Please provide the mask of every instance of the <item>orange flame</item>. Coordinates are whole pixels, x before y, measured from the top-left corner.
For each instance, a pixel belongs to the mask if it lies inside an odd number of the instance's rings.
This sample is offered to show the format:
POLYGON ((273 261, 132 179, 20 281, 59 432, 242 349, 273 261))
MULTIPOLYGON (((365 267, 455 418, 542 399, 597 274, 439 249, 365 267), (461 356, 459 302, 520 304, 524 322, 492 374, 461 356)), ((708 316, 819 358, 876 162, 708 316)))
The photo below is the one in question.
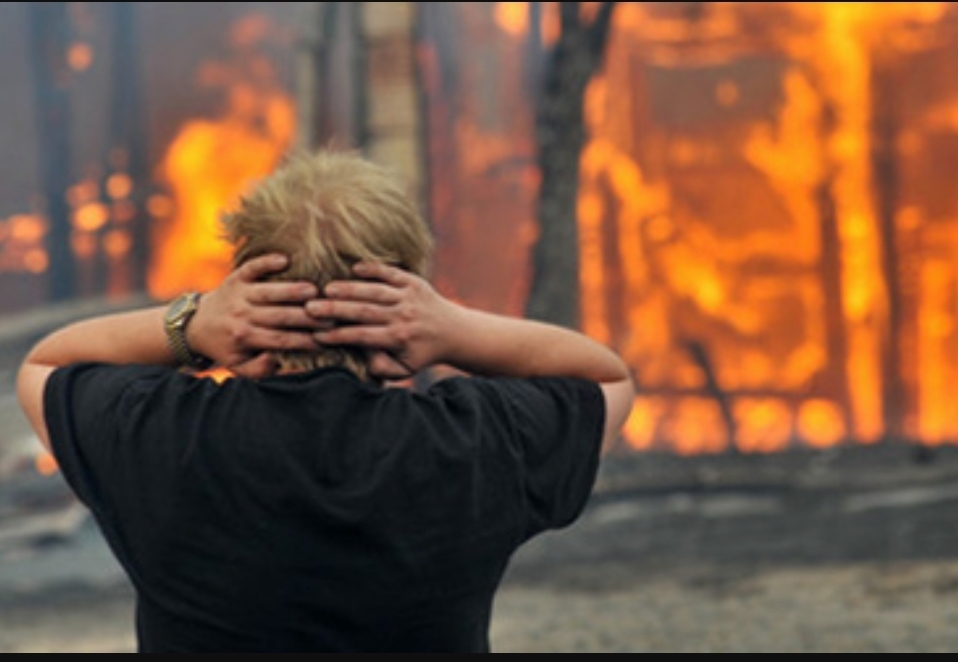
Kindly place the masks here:
POLYGON ((38 473, 43 476, 49 476, 54 474, 59 470, 57 462, 51 453, 45 451, 40 453, 35 457, 34 462, 35 468, 38 473))
POLYGON ((169 186, 171 200, 151 199, 147 209, 163 215, 172 206, 172 213, 166 218, 157 217, 154 241, 155 258, 149 272, 148 289, 153 296, 165 300, 187 289, 205 290, 214 287, 229 269, 231 250, 225 243, 218 241, 220 214, 234 204, 247 187, 270 172, 293 139, 295 114, 293 99, 279 84, 271 63, 253 49, 269 33, 269 22, 263 16, 248 16, 234 25, 231 32, 232 42, 237 51, 236 62, 207 62, 200 68, 199 77, 202 84, 224 89, 225 107, 221 117, 213 119, 196 119, 186 123, 169 146, 160 168, 160 176, 169 186))
MULTIPOLYGON (((638 397, 623 434, 633 449, 664 447, 680 453, 717 452, 733 443, 743 452, 776 452, 797 443, 821 448, 849 439, 872 442, 886 434, 884 353, 890 341, 889 282, 883 262, 884 243, 875 192, 873 66, 885 48, 907 53, 927 48, 914 29, 940 21, 949 3, 715 3, 693 16, 665 3, 621 3, 617 9, 603 72, 590 83, 584 104, 591 138, 581 157, 579 220, 583 329, 594 338, 618 347, 650 394, 638 397), (824 256, 821 197, 824 191, 833 202, 841 309, 837 330, 845 337, 844 355, 830 355, 821 266, 824 256), (781 99, 770 116, 756 114, 761 94, 741 71, 769 63, 779 58, 781 99), (680 76, 686 73, 696 82, 667 89, 690 97, 672 109, 684 116, 652 115, 649 76, 680 76), (707 364, 687 353, 689 339, 704 344, 707 364), (750 44, 764 16, 770 33, 750 44), (776 18, 790 21, 794 29, 773 31, 776 18), (706 95, 694 96, 701 83, 712 84, 706 95)), ((958 437, 947 394, 957 371, 951 350, 956 329, 950 291, 958 277, 953 266, 930 262, 921 271, 922 308, 916 332, 920 366, 919 411, 913 433, 925 442, 958 437)), ((518 7, 496 9, 500 25, 511 33, 525 28, 518 7)), ((958 131, 958 110, 941 110, 935 117, 952 132, 958 131)), ((906 209, 898 215, 900 228, 918 228, 917 211, 906 209)), ((906 133, 902 145, 914 151, 920 139, 906 133)))
POLYGON ((43 273, 48 268, 49 258, 43 242, 47 232, 47 222, 42 216, 35 214, 16 214, 6 219, 0 219, 0 272, 25 272, 35 274, 43 273))

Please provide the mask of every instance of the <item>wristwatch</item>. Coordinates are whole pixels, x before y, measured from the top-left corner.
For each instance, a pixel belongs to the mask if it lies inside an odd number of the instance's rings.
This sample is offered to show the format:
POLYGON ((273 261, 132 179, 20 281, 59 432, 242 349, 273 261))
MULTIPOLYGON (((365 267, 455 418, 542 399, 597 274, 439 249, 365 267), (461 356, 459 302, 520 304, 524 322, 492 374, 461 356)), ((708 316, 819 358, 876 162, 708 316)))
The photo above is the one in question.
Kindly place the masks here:
POLYGON ((189 292, 179 296, 171 302, 164 315, 164 327, 169 345, 174 355, 180 364, 187 365, 200 370, 208 368, 212 365, 212 361, 208 358, 192 351, 187 342, 185 332, 188 323, 198 309, 200 294, 196 292, 189 292))

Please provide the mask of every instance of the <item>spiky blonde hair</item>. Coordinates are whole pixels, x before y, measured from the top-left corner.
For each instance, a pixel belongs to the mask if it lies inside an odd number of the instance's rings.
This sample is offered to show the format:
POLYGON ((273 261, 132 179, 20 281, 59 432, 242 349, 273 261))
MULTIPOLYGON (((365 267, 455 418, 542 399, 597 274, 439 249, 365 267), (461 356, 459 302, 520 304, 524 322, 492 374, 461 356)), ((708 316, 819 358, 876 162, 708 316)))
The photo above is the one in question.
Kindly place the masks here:
MULTIPOLYGON (((232 244, 234 268, 255 257, 272 252, 282 252, 290 258, 288 269, 273 278, 283 280, 309 280, 322 289, 330 280, 352 278, 351 267, 358 261, 381 261, 426 276, 434 244, 431 235, 412 198, 394 174, 355 152, 323 149, 313 153, 298 152, 288 155, 282 164, 241 199, 236 209, 223 215, 222 222, 225 238, 232 244)), ((278 352, 277 356, 283 369, 301 370, 332 365, 342 365, 364 378, 368 377, 366 353, 358 348, 341 347, 319 349, 315 352, 278 352)))

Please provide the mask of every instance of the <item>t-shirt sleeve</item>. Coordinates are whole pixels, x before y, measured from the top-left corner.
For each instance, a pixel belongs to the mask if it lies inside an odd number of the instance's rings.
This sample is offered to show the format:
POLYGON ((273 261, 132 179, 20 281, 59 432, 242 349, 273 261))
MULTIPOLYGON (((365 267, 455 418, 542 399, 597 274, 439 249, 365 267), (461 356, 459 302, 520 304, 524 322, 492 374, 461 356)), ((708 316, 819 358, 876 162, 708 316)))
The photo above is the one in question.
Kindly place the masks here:
POLYGON ((111 472, 122 470, 115 457, 124 410, 123 400, 130 397, 140 387, 161 373, 162 369, 131 366, 114 366, 86 363, 58 368, 51 373, 44 392, 44 414, 48 429, 52 451, 63 476, 81 501, 95 512, 102 508, 104 489, 113 489, 111 472))
POLYGON ((510 379, 478 380, 478 389, 486 392, 488 405, 506 419, 508 452, 518 459, 517 473, 524 493, 528 537, 547 529, 561 528, 570 524, 580 515, 593 489, 601 456, 605 414, 605 400, 600 388, 595 382, 566 378, 510 379))

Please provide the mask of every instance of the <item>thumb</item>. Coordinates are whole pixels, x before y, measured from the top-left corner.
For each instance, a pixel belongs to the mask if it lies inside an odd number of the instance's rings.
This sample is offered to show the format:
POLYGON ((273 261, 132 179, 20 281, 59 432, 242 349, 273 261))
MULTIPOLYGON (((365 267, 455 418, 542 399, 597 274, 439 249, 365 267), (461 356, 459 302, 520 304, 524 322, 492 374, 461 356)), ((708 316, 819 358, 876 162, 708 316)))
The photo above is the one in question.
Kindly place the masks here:
POLYGON ((390 380, 399 380, 411 377, 415 372, 394 356, 386 351, 377 350, 369 353, 369 360, 368 364, 371 374, 381 379, 390 380))
POLYGON ((239 376, 251 379, 256 379, 271 376, 275 374, 278 367, 278 363, 273 355, 268 352, 262 352, 254 357, 231 367, 232 371, 239 376))

